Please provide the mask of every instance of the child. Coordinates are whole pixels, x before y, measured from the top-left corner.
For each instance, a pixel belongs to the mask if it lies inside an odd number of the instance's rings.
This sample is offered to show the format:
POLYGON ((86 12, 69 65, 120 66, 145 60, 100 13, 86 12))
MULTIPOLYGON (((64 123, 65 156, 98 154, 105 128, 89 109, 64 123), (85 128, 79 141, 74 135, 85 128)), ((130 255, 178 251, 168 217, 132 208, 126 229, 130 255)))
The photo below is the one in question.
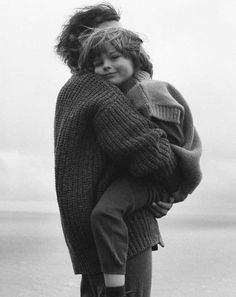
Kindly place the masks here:
MULTIPOLYGON (((146 117, 150 118, 150 125, 161 128, 165 131, 174 151, 179 158, 179 164, 181 175, 176 174, 167 180, 158 180, 157 176, 155 180, 158 186, 162 186, 169 194, 175 196, 175 203, 184 200, 197 186, 201 179, 201 172, 199 166, 199 160, 201 153, 201 142, 194 127, 190 110, 186 102, 178 91, 168 83, 152 80, 152 65, 147 54, 142 47, 142 41, 138 35, 122 28, 109 28, 105 29, 95 29, 92 34, 85 34, 80 37, 82 51, 78 63, 81 73, 93 71, 120 88, 136 109, 146 117)), ((143 187, 139 187, 141 182, 127 174, 122 174, 110 186, 95 206, 91 216, 91 224, 105 280, 105 285, 114 291, 115 296, 124 294, 124 279, 128 245, 128 235, 125 220, 125 216, 146 205, 156 200, 162 200, 162 190, 147 179, 147 192, 143 192, 143 187)))

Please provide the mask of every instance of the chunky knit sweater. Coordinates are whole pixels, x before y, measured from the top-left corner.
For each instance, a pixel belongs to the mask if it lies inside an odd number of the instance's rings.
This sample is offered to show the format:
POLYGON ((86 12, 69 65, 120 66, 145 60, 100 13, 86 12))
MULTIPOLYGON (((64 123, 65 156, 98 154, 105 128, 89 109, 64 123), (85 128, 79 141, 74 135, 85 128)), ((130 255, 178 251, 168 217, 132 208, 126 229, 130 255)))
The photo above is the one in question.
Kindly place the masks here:
MULTIPOLYGON (((56 189, 62 224, 66 242, 70 253, 75 274, 95 273, 100 272, 100 266, 90 226, 90 214, 95 204, 118 174, 123 171, 129 171, 133 176, 140 177, 151 175, 167 178, 175 171, 177 161, 164 131, 160 129, 140 114, 118 88, 93 73, 80 76, 73 75, 62 88, 58 96, 55 117, 55 167, 56 189)), ((148 209, 142 209, 126 219, 129 232, 129 246, 128 257, 131 257, 158 243, 159 239, 159 232, 157 222, 148 209)))

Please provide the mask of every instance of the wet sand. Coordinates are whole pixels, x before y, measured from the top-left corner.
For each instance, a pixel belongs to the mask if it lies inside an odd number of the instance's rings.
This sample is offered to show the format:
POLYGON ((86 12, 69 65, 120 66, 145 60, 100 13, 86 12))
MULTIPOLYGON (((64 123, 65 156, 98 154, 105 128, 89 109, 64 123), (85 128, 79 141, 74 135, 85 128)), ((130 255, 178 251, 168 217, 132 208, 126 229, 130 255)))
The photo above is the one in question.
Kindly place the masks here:
MULTIPOLYGON (((236 259, 235 255, 236 245, 235 229, 236 225, 236 219, 232 216, 217 216, 177 215, 162 219, 160 223, 163 236, 166 244, 165 248, 153 253, 153 274, 152 297, 181 297, 185 296, 200 297, 236 297, 236 259)), ((79 283, 80 277, 74 275, 68 253, 61 230, 59 215, 55 214, 16 212, 0 212, 0 232, 1 236, 0 251, 0 296, 9 297, 79 297, 79 283)))

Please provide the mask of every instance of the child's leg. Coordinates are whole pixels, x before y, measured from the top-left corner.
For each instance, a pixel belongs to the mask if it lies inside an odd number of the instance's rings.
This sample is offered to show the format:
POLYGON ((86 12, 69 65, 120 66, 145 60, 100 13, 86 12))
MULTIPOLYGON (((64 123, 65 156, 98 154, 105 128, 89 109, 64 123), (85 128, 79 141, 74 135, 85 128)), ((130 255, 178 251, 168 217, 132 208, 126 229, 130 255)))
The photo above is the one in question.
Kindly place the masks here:
POLYGON ((111 185, 103 195, 93 210, 91 217, 91 223, 97 249, 105 279, 105 284, 107 287, 122 286, 124 285, 125 279, 126 264, 128 248, 128 232, 126 224, 124 220, 124 216, 128 215, 141 208, 149 203, 149 193, 145 184, 130 177, 126 177, 115 181, 111 185))
MULTIPOLYGON (((151 288, 152 272, 152 251, 150 246, 150 248, 128 260, 127 263, 125 286, 126 297, 150 297, 151 288)), ((102 273, 97 274, 87 275, 82 275, 81 282, 81 297, 104 297, 105 292, 106 290, 102 273)))

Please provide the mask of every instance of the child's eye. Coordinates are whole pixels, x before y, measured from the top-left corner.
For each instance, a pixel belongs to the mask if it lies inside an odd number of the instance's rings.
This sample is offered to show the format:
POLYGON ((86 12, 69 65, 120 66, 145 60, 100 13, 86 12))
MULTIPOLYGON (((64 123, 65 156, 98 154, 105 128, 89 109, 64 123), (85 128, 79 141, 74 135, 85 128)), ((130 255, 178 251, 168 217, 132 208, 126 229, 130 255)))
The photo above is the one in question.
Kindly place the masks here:
POLYGON ((111 54, 111 59, 115 59, 114 60, 119 58, 121 55, 122 54, 117 53, 112 55, 111 54))

